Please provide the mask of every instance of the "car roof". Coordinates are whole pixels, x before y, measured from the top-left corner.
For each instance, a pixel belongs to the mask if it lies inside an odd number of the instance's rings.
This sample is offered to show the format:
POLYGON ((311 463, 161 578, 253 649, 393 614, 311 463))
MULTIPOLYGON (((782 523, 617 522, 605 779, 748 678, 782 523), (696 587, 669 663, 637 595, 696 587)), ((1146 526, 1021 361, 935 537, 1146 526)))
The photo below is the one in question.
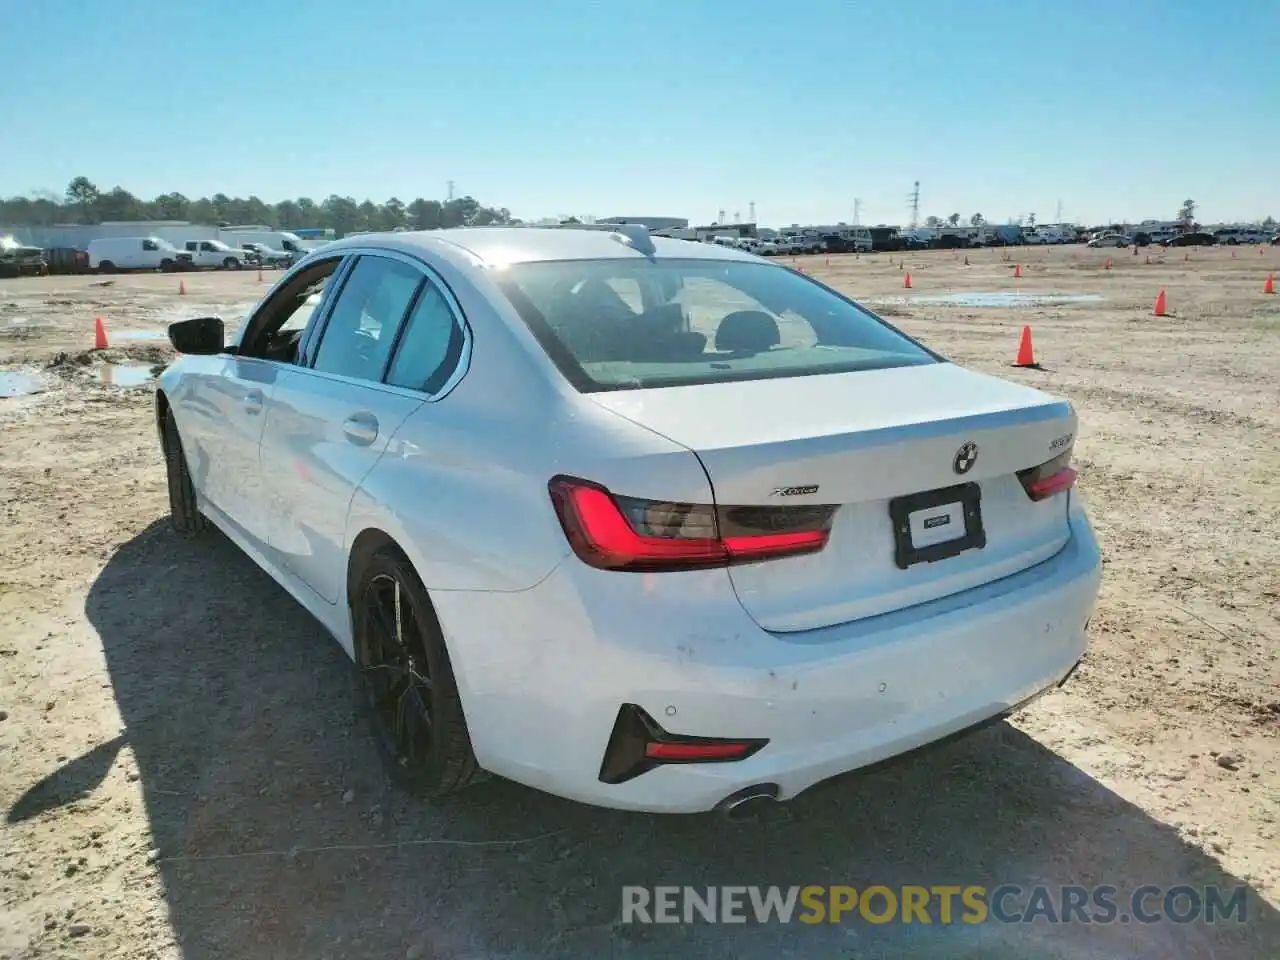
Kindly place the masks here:
MULTIPOLYGON (((378 247, 410 253, 461 251, 486 264, 510 264, 519 262, 645 258, 646 254, 628 241, 626 234, 635 231, 634 225, 615 232, 597 227, 577 229, 570 227, 471 227, 428 231, 362 234, 327 244, 323 249, 328 254, 345 248, 378 247)), ((652 246, 654 259, 693 259, 760 262, 760 258, 747 252, 722 246, 655 236, 647 239, 652 246)))

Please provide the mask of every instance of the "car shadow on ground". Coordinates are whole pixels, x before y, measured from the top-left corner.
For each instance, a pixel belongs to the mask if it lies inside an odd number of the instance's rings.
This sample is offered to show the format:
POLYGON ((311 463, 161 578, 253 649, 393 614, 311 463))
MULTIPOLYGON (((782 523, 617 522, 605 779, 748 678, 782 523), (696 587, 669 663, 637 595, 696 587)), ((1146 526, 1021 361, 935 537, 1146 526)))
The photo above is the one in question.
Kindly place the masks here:
MULTIPOLYGON (((842 777, 795 800, 779 821, 735 823, 716 816, 647 816, 594 809, 495 779, 445 803, 426 804, 389 789, 375 758, 347 657, 305 611, 220 535, 187 543, 158 521, 114 554, 88 593, 87 615, 99 633, 140 776, 172 923, 186 958, 611 957, 1151 957, 1276 957, 1280 915, 1248 889, 1245 921, 1131 923, 938 923, 870 923, 856 914, 837 924, 620 924, 623 885, 796 885, 1113 885, 1124 914, 1128 892, 1142 885, 1236 888, 1241 885, 1195 847, 1035 741, 1005 723, 882 769, 842 777)), ((115 744, 68 764, 62 788, 36 784, 19 803, 22 815, 92 789, 115 754, 115 744)), ((1025 896, 1007 901, 1012 914, 1026 905, 1025 896)))

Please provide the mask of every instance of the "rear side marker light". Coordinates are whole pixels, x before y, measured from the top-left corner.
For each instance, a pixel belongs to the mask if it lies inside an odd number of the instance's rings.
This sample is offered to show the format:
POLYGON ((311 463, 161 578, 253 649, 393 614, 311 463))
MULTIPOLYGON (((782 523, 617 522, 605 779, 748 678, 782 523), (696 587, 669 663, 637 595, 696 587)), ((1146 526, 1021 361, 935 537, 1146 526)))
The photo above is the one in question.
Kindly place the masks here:
POLYGON ((661 765, 695 763, 719 763, 740 761, 754 755, 768 743, 768 739, 727 739, 677 735, 664 730, 637 704, 624 704, 619 710, 605 753, 599 775, 599 781, 609 784, 619 784, 635 778, 661 765))
POLYGON ((1074 487, 1077 477, 1077 471, 1070 466, 1071 452, 1069 451, 1041 465, 1018 472, 1018 477, 1029 498, 1033 501, 1043 500, 1074 487))
POLYGON ((675 503, 618 496, 597 483, 559 475, 550 481, 549 490, 556 513, 572 549, 583 562, 601 569, 637 571, 667 571, 730 566, 820 551, 827 543, 836 506, 741 507, 675 503))

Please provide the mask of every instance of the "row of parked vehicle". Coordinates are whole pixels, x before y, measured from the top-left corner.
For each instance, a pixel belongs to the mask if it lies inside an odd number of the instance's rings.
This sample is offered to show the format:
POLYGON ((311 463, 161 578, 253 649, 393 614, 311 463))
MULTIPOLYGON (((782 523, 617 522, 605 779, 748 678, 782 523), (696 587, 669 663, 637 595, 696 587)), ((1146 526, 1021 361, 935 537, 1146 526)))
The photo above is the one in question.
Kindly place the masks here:
POLYGON ((244 241, 237 247, 216 239, 180 241, 181 247, 161 237, 148 236, 144 237, 107 237, 91 240, 87 246, 89 270, 101 273, 145 270, 171 272, 207 269, 239 270, 249 268, 284 268, 292 265, 297 255, 292 252, 277 250, 257 241, 244 241))
POLYGON ((859 238, 834 234, 820 236, 809 234, 766 238, 719 236, 710 238, 707 242, 744 250, 763 256, 786 256, 833 253, 869 252, 872 248, 870 238, 859 238))
POLYGON ((207 269, 239 270, 244 269, 287 268, 308 251, 299 247, 287 250, 274 247, 263 237, 252 239, 247 235, 231 237, 233 244, 220 239, 181 240, 176 243, 158 236, 106 237, 90 239, 86 250, 59 247, 48 249, 18 242, 12 237, 0 237, 0 277, 43 276, 53 273, 148 271, 174 272, 207 269))
POLYGON ((1153 234, 1145 232, 1137 232, 1132 236, 1114 232, 1106 232, 1096 235, 1086 242, 1089 247, 1109 247, 1124 248, 1132 246, 1141 247, 1154 245, 1168 247, 1256 244, 1280 245, 1280 234, 1270 236, 1264 232, 1225 232, 1220 230, 1215 232, 1201 231, 1191 231, 1173 234, 1153 234))

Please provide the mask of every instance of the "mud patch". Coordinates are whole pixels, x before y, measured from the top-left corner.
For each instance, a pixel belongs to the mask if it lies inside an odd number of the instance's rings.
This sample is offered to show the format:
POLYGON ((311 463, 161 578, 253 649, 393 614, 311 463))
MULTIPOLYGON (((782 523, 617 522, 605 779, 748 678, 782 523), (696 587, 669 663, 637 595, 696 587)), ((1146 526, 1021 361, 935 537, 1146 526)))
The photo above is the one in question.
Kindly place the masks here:
POLYGON ((47 369, 61 375, 70 375, 103 364, 125 366, 144 365, 153 368, 166 366, 174 357, 173 352, 167 348, 149 345, 110 348, 105 350, 88 350, 72 352, 59 352, 48 362, 47 369))

